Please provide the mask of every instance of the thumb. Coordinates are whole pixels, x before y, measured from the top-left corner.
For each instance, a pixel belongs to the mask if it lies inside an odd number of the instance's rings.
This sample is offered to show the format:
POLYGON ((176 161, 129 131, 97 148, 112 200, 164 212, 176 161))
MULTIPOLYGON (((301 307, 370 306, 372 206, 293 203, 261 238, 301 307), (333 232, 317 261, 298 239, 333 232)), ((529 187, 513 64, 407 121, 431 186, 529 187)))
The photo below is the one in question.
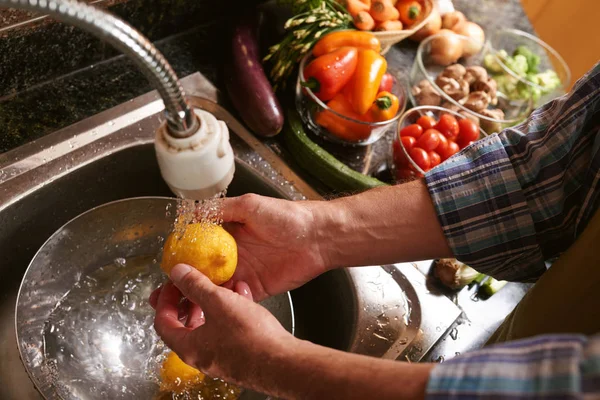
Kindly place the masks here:
POLYGON ((170 278, 173 283, 181 292, 185 297, 194 303, 201 306, 207 315, 211 313, 210 309, 216 305, 220 290, 225 290, 212 283, 206 276, 194 268, 186 264, 176 264, 170 272, 170 278))

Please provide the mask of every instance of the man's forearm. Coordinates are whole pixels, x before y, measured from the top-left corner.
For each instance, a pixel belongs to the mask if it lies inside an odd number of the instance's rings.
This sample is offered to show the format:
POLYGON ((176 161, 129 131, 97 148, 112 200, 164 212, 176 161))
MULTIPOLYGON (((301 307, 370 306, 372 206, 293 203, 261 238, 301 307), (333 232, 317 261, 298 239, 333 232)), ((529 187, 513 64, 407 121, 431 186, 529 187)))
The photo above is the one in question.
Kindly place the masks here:
POLYGON ((364 265, 374 265, 452 256, 452 254, 444 236, 428 191, 423 181, 415 181, 402 185, 374 189, 361 194, 318 204, 314 208, 317 223, 318 235, 323 243, 321 251, 331 268, 364 265))
POLYGON ((295 339, 295 343, 280 357, 261 368, 259 385, 255 389, 277 397, 288 399, 392 399, 396 400, 424 398, 426 388, 430 372, 435 364, 412 364, 358 355, 331 349, 295 339))

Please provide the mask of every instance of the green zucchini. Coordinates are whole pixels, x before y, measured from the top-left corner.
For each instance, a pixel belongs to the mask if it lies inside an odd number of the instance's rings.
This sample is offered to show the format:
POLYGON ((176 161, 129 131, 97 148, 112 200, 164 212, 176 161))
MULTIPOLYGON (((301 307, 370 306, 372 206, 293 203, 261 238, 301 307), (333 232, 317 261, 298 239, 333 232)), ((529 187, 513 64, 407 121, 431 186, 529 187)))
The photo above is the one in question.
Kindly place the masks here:
POLYGON ((305 131, 299 114, 293 109, 288 109, 287 115, 287 119, 283 134, 285 143, 295 161, 312 175, 330 188, 339 191, 361 191, 380 186, 386 186, 387 184, 375 178, 360 173, 352 169, 338 160, 332 155, 322 148, 308 137, 305 131))

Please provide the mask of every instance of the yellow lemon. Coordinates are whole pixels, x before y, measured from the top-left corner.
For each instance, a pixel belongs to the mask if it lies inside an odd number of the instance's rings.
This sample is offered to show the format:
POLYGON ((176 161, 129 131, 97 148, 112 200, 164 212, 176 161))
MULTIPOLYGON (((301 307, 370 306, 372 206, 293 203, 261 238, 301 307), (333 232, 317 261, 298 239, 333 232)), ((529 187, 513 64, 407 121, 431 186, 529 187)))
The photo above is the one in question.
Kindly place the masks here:
POLYGON ((183 234, 177 232, 171 233, 165 242, 161 264, 161 268, 168 274, 175 265, 181 263, 189 264, 204 274, 214 283, 218 285, 228 281, 234 274, 237 263, 237 246, 234 238, 224 229, 219 225, 204 223, 188 224, 183 234))
POLYGON ((205 376, 202 372, 184 363, 174 352, 170 352, 161 367, 160 375, 161 377, 161 383, 160 387, 162 391, 177 392, 183 391, 202 382, 205 376))

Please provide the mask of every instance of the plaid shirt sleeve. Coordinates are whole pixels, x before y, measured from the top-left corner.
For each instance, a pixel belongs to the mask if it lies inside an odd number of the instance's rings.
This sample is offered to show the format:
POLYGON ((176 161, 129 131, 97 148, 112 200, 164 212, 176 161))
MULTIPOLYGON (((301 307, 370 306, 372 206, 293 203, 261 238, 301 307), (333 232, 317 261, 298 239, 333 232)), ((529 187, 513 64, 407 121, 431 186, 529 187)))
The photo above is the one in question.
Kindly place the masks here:
POLYGON ((600 62, 587 75, 578 81, 570 93, 534 111, 526 122, 476 142, 427 174, 426 182, 447 240, 457 259, 482 272, 500 279, 518 281, 535 281, 546 269, 544 261, 558 255, 569 247, 583 230, 600 203, 600 62))
POLYGON ((514 400, 535 399, 569 400, 574 399, 598 399, 600 395, 600 335, 588 338, 578 335, 547 335, 497 345, 456 357, 437 366, 432 370, 426 392, 426 400, 443 400, 500 399, 509 398, 514 400))

